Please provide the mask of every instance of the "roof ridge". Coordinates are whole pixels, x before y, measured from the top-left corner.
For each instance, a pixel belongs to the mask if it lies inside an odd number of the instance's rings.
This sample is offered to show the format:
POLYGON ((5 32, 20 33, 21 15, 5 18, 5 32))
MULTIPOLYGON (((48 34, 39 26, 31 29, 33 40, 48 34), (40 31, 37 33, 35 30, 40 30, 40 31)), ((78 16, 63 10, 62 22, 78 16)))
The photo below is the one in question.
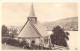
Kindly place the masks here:
POLYGON ((35 29, 37 33, 39 33, 38 35, 41 37, 42 37, 37 29, 33 23, 32 22, 31 20, 30 22, 31 26, 35 29))
POLYGON ((28 21, 26 21, 26 22, 22 28, 19 33, 20 35, 20 33, 24 28, 26 25, 28 21))

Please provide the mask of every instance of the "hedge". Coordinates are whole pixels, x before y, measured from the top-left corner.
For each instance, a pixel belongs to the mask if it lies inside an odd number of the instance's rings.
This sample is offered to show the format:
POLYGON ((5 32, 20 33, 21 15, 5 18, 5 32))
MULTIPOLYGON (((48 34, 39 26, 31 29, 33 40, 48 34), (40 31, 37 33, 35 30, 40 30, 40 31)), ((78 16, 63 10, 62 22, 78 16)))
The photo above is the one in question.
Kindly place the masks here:
POLYGON ((21 41, 11 38, 2 38, 2 43, 4 44, 5 43, 9 45, 15 46, 19 46, 20 42, 21 41))

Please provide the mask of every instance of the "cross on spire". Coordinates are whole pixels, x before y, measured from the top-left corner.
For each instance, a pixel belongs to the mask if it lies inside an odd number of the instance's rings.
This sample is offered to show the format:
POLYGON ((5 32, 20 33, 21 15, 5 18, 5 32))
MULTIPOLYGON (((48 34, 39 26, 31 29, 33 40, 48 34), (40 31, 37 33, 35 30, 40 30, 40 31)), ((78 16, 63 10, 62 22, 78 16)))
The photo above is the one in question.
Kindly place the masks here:
POLYGON ((33 8, 33 3, 32 3, 30 12, 29 17, 35 17, 34 6, 33 8))

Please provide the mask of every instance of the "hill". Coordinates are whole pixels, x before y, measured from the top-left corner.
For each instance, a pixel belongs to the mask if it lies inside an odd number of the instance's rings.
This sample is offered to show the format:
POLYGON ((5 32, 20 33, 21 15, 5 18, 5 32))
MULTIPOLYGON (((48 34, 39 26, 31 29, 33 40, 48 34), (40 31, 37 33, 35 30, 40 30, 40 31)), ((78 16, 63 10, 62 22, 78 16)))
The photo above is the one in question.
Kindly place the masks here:
POLYGON ((63 28, 65 29, 63 30, 75 31, 79 30, 78 29, 78 17, 71 17, 73 18, 68 18, 62 19, 55 21, 43 23, 43 25, 47 27, 48 30, 52 30, 53 27, 54 29, 54 27, 59 25, 60 26, 63 28))

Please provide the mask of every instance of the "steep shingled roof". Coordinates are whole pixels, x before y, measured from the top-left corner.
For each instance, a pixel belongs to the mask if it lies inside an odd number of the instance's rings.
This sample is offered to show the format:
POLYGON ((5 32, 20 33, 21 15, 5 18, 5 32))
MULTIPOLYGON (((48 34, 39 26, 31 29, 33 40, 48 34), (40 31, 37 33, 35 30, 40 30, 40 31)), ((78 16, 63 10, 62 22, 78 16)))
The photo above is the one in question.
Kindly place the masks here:
POLYGON ((40 23, 39 21, 37 24, 34 24, 30 21, 28 21, 18 36, 18 37, 23 38, 36 38, 48 36, 48 32, 47 32, 45 27, 41 24, 40 23))

